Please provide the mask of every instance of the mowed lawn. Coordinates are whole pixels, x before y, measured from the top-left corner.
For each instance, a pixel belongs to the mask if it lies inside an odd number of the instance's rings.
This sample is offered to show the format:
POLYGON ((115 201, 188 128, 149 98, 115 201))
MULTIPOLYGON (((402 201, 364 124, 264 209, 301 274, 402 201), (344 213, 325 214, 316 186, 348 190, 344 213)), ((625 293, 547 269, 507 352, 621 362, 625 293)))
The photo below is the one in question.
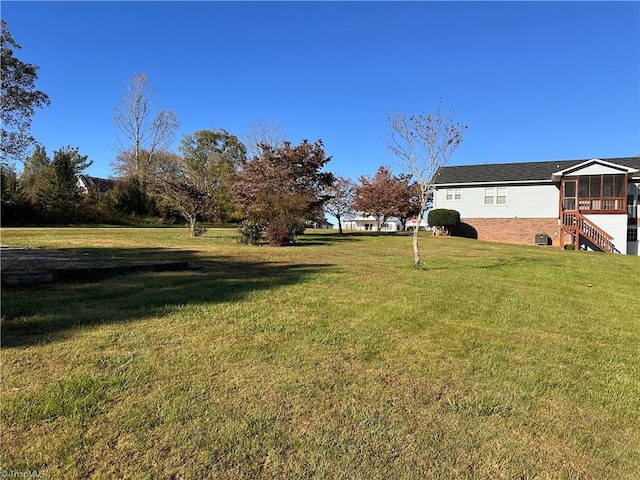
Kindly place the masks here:
POLYGON ((637 479, 640 473, 640 258, 424 236, 421 241, 425 270, 412 270, 411 237, 404 235, 339 234, 316 231, 302 237, 298 246, 280 248, 243 246, 235 243, 235 231, 211 230, 202 238, 191 239, 183 228, 2 229, 2 244, 89 252, 100 256, 187 259, 192 267, 188 271, 119 276, 93 283, 7 288, 2 290, 2 407, 1 470, 41 470, 47 478, 295 478, 350 479, 495 478, 637 479))

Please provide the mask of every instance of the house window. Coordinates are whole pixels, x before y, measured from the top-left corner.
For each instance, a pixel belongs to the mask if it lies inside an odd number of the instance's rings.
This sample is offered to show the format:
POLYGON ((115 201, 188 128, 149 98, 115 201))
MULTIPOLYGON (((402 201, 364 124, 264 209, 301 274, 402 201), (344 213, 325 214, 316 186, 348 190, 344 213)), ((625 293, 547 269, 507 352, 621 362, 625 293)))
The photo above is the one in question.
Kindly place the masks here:
POLYGON ((462 190, 460 189, 448 189, 446 192, 446 201, 450 201, 454 200, 459 201, 462 199, 462 190))
POLYGON ((627 233, 627 241, 630 242, 637 242, 638 240, 638 229, 636 228, 628 228, 627 233))
POLYGON ((499 187, 498 189, 497 187, 496 198, 496 204, 502 205, 506 205, 507 203, 507 189, 504 187, 499 187))
POLYGON ((493 188, 485 188, 484 203, 486 205, 491 205, 495 204, 495 189, 493 188))
POLYGON ((491 187, 489 188, 485 188, 484 203, 486 205, 507 205, 507 187, 499 187, 495 188, 491 187))

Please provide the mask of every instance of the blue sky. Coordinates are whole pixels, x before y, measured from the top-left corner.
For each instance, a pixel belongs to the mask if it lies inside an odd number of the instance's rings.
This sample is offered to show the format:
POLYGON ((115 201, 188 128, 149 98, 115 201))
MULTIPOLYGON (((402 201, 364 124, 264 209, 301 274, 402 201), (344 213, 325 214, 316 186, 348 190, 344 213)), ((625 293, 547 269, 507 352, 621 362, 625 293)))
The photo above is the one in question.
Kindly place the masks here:
POLYGON ((36 113, 31 132, 50 152, 66 145, 76 146, 95 162, 88 172, 97 176, 110 176, 116 132, 111 116, 129 76, 146 72, 162 107, 176 111, 181 123, 178 137, 198 130, 223 128, 241 138, 250 123, 265 120, 278 122, 286 129, 292 142, 322 139, 332 160, 327 169, 350 178, 373 174, 381 164, 400 170, 383 140, 389 131, 386 119, 393 110, 430 112, 441 101, 443 110, 453 110, 455 119, 469 127, 463 143, 452 157, 451 165, 628 156, 640 154, 640 2, 20 2, 2 1, 2 16, 21 48, 19 58, 40 67, 37 87, 50 95, 51 106, 36 113))

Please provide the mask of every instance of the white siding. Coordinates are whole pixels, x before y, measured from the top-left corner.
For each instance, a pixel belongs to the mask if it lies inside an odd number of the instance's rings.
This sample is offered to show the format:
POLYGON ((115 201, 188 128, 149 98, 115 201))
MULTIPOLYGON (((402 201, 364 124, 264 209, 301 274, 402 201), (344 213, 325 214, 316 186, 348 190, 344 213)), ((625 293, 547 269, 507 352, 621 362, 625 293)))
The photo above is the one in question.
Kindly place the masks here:
POLYGON ((493 188, 507 188, 507 203, 503 205, 484 205, 485 190, 486 186, 462 187, 462 200, 446 200, 446 187, 439 187, 435 194, 435 208, 443 208, 457 210, 463 218, 558 218, 559 206, 559 188, 554 185, 497 185, 493 188))
POLYGON ((589 220, 595 224, 600 228, 613 237, 613 243, 618 250, 623 254, 627 254, 627 215, 623 214, 590 214, 584 216, 589 220))
POLYGON ((576 171, 570 173, 566 173, 565 176, 593 175, 614 174, 621 174, 626 173, 618 169, 616 169, 605 165, 597 164, 593 164, 586 167, 576 171))
MULTIPOLYGON (((353 219, 345 220, 343 223, 343 229, 365 231, 377 231, 377 219, 373 216, 366 217, 358 217, 353 219), (369 228, 366 227, 368 224, 369 228)), ((385 224, 380 224, 380 231, 394 232, 402 230, 402 224, 400 220, 395 217, 391 217, 386 220, 385 224)))

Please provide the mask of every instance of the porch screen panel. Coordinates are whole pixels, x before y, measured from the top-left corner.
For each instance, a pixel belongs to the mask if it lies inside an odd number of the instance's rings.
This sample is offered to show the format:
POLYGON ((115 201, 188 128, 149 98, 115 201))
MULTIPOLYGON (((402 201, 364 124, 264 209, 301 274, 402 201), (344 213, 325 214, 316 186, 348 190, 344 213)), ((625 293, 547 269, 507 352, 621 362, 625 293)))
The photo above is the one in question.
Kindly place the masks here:
POLYGON ((601 196, 600 194, 601 180, 600 176, 592 176, 594 177, 589 177, 589 182, 590 186, 589 191, 589 197, 593 198, 597 198, 601 196))
POLYGON ((626 177, 622 175, 618 175, 614 177, 614 191, 615 197, 623 197, 625 196, 625 192, 627 188, 626 185, 626 177))
POLYGON ((565 181, 564 184, 563 205, 563 209, 568 210, 576 210, 576 181, 571 181, 565 181))
POLYGON ((626 197, 627 181, 625 175, 604 174, 606 175, 580 176, 578 180, 578 207, 581 211, 604 212, 610 213, 619 212, 621 213, 626 211, 627 198, 626 197))
POLYGON ((589 177, 579 177, 579 197, 584 198, 588 198, 589 196, 589 177))
POLYGON ((603 192, 603 197, 613 197, 614 187, 614 176, 612 175, 604 175, 603 184, 604 185, 603 192))

